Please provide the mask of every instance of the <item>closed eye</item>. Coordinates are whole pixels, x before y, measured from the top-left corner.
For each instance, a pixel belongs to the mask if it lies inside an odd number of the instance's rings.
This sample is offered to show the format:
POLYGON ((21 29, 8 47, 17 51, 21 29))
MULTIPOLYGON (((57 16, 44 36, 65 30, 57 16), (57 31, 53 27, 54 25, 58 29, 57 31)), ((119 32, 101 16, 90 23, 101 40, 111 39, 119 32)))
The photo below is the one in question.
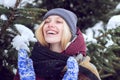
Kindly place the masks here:
POLYGON ((47 20, 46 19, 45 24, 50 23, 50 22, 51 21, 47 20))
POLYGON ((63 21, 58 21, 60 20, 56 21, 56 23, 63 23, 63 21))

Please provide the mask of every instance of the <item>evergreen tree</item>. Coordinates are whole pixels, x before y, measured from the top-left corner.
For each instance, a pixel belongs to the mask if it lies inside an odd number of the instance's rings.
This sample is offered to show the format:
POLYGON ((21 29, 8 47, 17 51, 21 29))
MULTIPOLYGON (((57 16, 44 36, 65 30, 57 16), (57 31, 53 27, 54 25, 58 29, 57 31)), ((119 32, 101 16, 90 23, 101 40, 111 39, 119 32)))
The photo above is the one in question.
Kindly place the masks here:
MULTIPOLYGON (((40 4, 39 2, 38 7, 41 7, 49 10, 50 9, 58 7, 64 8, 72 11, 75 12, 78 17, 78 27, 83 30, 84 29, 89 28, 87 27, 92 27, 94 24, 100 20, 102 20, 106 22, 107 22, 110 17, 109 15, 108 17, 108 13, 114 9, 117 4, 118 4, 119 0, 55 0, 57 1, 53 0, 43 0, 43 3, 40 4)), ((40 0, 35 0, 38 1, 40 0)), ((118 14, 117 12, 116 14, 118 14)))
MULTIPOLYGON (((13 70, 17 69, 17 55, 18 55, 16 50, 13 47, 11 43, 13 38, 18 34, 20 33, 16 30, 15 25, 16 24, 22 24, 26 26, 34 32, 34 28, 35 24, 40 24, 41 20, 41 17, 42 13, 46 12, 46 10, 45 9, 35 8, 31 4, 27 4, 27 5, 23 7, 25 8, 18 8, 19 4, 20 4, 21 0, 17 0, 16 4, 15 4, 16 6, 12 8, 10 6, 9 8, 5 7, 2 5, 0 5, 0 13, 1 17, 0 22, 0 79, 5 80, 13 80, 14 74, 15 76, 15 71, 13 70), (5 18, 3 19, 2 19, 3 17, 5 18), (6 17, 6 20, 3 20, 5 19, 6 17), (32 7, 29 6, 31 5, 32 7)), ((31 43, 30 47, 31 49, 31 47, 33 43, 31 43)))
MULTIPOLYGON (((88 27, 92 27, 93 25, 99 21, 103 21, 104 23, 104 30, 99 30, 101 35, 93 38, 97 40, 97 43, 87 42, 87 55, 91 56, 91 58, 92 62, 96 65, 99 71, 101 78, 105 80, 118 80, 120 79, 119 74, 120 76, 120 53, 119 55, 120 49, 120 36, 119 38, 120 32, 120 27, 118 27, 115 29, 110 30, 106 30, 105 26, 110 18, 112 16, 120 13, 120 11, 114 11, 115 6, 120 2, 119 0, 35 0, 33 3, 36 5, 29 4, 25 4, 27 5, 22 8, 18 8, 19 4, 22 0, 17 0, 16 5, 15 7, 11 8, 4 7, 3 5, 0 5, 0 15, 2 16, 6 15, 7 17, 7 19, 6 20, 0 19, 0 79, 7 80, 13 80, 14 72, 12 71, 16 68, 17 70, 17 52, 13 47, 11 44, 12 39, 19 33, 15 28, 14 24, 22 24, 26 26, 34 32, 34 28, 35 24, 39 24, 41 23, 42 15, 48 10, 53 8, 60 7, 68 9, 76 13, 78 17, 78 27, 84 32, 88 27), (110 46, 106 47, 105 45, 106 45, 108 41, 106 40, 110 40, 111 38, 114 43, 114 44, 110 46)), ((31 49, 33 45, 32 44, 34 43, 31 43, 30 48, 31 49)))
POLYGON ((88 55, 90 55, 92 59, 92 62, 96 65, 98 69, 102 79, 105 80, 118 80, 120 79, 119 74, 120 76, 119 70, 120 72, 120 53, 119 55, 120 49, 120 36, 119 38, 120 32, 120 27, 115 28, 117 29, 111 29, 107 31, 101 31, 102 35, 95 38, 96 40, 97 38, 97 43, 88 42, 87 45, 88 51, 88 55), (114 41, 113 42, 113 44, 107 47, 108 46, 104 46, 108 43, 109 43, 110 40, 114 41))

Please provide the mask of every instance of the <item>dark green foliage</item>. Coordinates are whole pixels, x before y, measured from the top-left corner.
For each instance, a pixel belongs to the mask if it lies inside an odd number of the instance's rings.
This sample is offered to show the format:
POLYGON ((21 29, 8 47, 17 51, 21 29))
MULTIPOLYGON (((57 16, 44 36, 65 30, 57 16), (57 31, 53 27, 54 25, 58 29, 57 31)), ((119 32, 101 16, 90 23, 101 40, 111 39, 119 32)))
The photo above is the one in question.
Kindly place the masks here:
MULTIPOLYGON (((7 16, 8 20, 6 21, 4 21, 0 19, 0 79, 5 80, 13 80, 13 75, 14 77, 13 70, 15 68, 17 68, 17 52, 13 47, 11 44, 12 39, 16 36, 15 35, 19 34, 16 29, 15 30, 14 24, 22 24, 26 26, 32 30, 34 33, 34 24, 38 24, 41 23, 42 17, 46 11, 53 8, 60 7, 71 10, 71 11, 75 12, 78 17, 78 27, 84 32, 88 27, 92 27, 96 22, 101 21, 103 21, 105 25, 106 24, 110 17, 116 14, 119 14, 120 12, 120 11, 114 11, 115 6, 120 2, 119 0, 42 0, 42 3, 39 3, 40 0, 35 0, 36 5, 27 4, 23 9, 19 9, 15 8, 13 9, 11 8, 9 9, 2 6, 0 6, 0 15, 3 14, 4 14, 7 16)), ((119 78, 120 72, 120 36, 119 38, 120 32, 120 27, 116 28, 118 29, 108 30, 109 31, 103 30, 105 31, 100 30, 100 33, 102 33, 102 35, 95 38, 96 40, 97 38, 97 43, 87 42, 87 49, 88 47, 87 54, 92 57, 91 58, 92 62, 96 65, 99 71, 102 80, 120 80, 120 76, 119 78), (114 43, 114 44, 108 47, 104 46, 107 44, 107 40, 105 39, 112 39, 114 43), (111 35, 111 37, 108 36, 111 35)), ((33 45, 33 43, 30 43, 30 49, 32 49, 33 45)))
POLYGON ((118 28, 106 31, 102 33, 102 35, 97 37, 96 40, 97 38, 97 43, 92 43, 88 42, 87 49, 88 47, 88 55, 90 55, 92 59, 92 62, 96 65, 98 69, 102 79, 110 80, 109 77, 111 78, 113 77, 114 79, 113 80, 118 80, 120 79, 119 74, 120 76, 119 70, 120 72, 120 53, 119 55, 120 49, 120 36, 119 38, 120 31, 120 27, 118 27, 118 28), (107 47, 105 45, 110 42, 106 40, 108 39, 111 40, 111 38, 114 44, 111 45, 107 47))
MULTIPOLYGON (((16 9, 11 9, 11 8, 9 9, 2 6, 0 6, 0 15, 3 14, 5 14, 7 16, 8 20, 5 21, 0 19, 0 79, 5 80, 13 80, 14 75, 13 71, 16 67, 17 70, 17 50, 14 49, 11 43, 13 38, 18 34, 19 34, 17 30, 15 28, 14 24, 21 24, 25 25, 30 29, 34 31, 34 23, 39 23, 41 22, 40 15, 41 17, 42 13, 46 11, 45 9, 32 8, 16 9)), ((33 43, 30 43, 30 49, 32 49, 33 43)))
POLYGON ((55 0, 57 1, 53 0, 43 0, 43 3, 42 4, 38 4, 38 7, 41 7, 49 10, 50 9, 58 7, 60 7, 71 10, 71 11, 75 12, 78 17, 78 27, 82 29, 84 29, 88 27, 92 27, 95 23, 99 21, 99 20, 108 21, 109 18, 106 15, 115 8, 116 4, 118 4, 118 2, 119 0, 118 1, 116 0, 111 1, 113 0, 55 0))

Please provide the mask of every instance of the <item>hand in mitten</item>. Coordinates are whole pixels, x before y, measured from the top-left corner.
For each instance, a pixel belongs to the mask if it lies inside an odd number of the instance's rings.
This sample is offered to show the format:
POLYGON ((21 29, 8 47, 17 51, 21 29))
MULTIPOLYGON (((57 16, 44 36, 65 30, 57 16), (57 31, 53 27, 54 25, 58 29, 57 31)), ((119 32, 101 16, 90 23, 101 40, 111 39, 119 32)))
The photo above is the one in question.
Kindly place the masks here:
POLYGON ((18 53, 18 67, 20 78, 20 80, 35 80, 35 75, 34 71, 33 64, 32 60, 28 57, 27 51, 23 49, 20 49, 18 53))
POLYGON ((67 69, 67 70, 62 80, 78 80, 78 75, 79 69, 78 64, 75 58, 73 57, 69 57, 67 61, 67 67, 66 65, 67 69))

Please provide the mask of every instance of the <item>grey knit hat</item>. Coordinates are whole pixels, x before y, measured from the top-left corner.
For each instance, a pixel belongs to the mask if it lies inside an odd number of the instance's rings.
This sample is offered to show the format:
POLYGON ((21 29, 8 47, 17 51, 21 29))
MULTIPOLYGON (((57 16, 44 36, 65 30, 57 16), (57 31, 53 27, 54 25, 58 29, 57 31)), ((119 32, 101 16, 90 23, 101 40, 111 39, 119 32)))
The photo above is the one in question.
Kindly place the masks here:
POLYGON ((53 15, 57 15, 63 18, 66 22, 70 28, 73 38, 76 34, 77 29, 76 24, 77 26, 77 16, 75 15, 76 14, 68 10, 61 8, 54 8, 56 9, 51 9, 51 10, 47 12, 43 18, 44 19, 46 19, 48 16, 53 15))

